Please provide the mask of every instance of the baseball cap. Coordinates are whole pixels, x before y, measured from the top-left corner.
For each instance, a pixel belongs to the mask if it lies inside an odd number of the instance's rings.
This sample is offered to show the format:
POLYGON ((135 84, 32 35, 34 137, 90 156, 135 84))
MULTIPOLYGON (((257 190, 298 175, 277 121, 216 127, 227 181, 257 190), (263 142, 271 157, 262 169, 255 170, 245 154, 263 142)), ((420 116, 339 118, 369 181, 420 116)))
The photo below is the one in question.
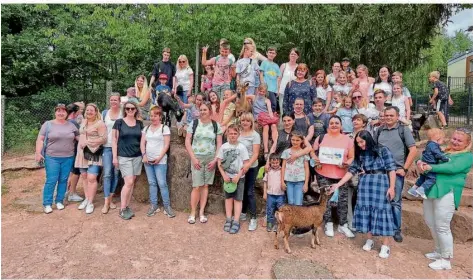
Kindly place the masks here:
POLYGON ((342 61, 346 61, 350 62, 350 59, 348 57, 344 57, 342 60, 342 61))
POLYGON ((236 191, 237 187, 237 183, 229 182, 224 182, 224 190, 228 193, 232 193, 236 191))
POLYGON ((167 81, 168 77, 165 73, 162 73, 160 74, 158 79, 166 79, 167 81))

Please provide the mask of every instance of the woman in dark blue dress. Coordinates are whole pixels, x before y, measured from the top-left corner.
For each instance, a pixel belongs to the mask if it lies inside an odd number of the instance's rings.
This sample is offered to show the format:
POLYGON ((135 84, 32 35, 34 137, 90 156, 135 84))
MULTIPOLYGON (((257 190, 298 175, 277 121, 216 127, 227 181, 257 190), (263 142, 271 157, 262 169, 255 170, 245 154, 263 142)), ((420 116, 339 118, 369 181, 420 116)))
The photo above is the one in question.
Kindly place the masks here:
POLYGON ((362 250, 369 251, 373 248, 374 244, 372 236, 379 236, 383 237, 383 243, 379 255, 382 258, 388 258, 390 253, 389 243, 390 237, 394 235, 394 224, 392 210, 390 202, 394 197, 395 177, 396 166, 391 152, 385 147, 377 147, 371 135, 368 131, 360 131, 355 138, 355 158, 348 171, 338 184, 332 185, 331 191, 333 191, 341 186, 351 179, 356 174, 360 174, 360 178, 358 189, 357 203, 355 209, 353 226, 361 233, 367 233, 367 240, 362 250))

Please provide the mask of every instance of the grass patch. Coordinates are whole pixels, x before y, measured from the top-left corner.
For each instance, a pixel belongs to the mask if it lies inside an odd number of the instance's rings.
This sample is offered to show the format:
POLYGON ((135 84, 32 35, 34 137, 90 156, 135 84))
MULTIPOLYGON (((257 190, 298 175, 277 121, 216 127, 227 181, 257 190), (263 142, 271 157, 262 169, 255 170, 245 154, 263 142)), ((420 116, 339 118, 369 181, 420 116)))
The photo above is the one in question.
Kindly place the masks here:
POLYGON ((9 192, 9 188, 6 184, 2 184, 1 187, 1 193, 2 197, 3 195, 8 193, 9 192))
POLYGON ((35 143, 29 142, 19 142, 21 143, 16 143, 8 148, 5 152, 7 157, 13 157, 26 155, 35 153, 35 143))

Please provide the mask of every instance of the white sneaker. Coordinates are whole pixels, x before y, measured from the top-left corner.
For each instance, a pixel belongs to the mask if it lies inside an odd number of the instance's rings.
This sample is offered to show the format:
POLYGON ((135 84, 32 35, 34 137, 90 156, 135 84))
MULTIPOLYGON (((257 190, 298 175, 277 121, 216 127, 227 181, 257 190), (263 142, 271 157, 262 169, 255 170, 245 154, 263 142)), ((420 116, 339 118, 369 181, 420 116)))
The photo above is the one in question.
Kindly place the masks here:
POLYGON ((257 228, 257 219, 253 218, 251 219, 250 220, 249 226, 248 230, 251 231, 255 231, 257 228))
POLYGON ((79 210, 81 210, 85 209, 88 204, 88 200, 86 199, 85 199, 82 201, 83 202, 79 204, 78 209, 79 210))
POLYGON ((429 264, 429 267, 435 270, 449 270, 451 269, 451 265, 450 261, 442 258, 441 258, 437 260, 436 261, 429 264))
POLYGON ((366 243, 365 244, 362 248, 364 251, 371 251, 374 246, 374 241, 371 239, 367 239, 366 243))
POLYGON ((44 213, 48 214, 53 212, 53 210, 51 206, 52 205, 48 205, 43 207, 44 213))
POLYGON ((432 260, 436 260, 441 259, 441 255, 438 252, 434 251, 435 252, 427 253, 426 252, 425 257, 432 260))
POLYGON ((62 203, 58 202, 57 204, 56 202, 56 208, 59 210, 63 210, 65 207, 62 203))
POLYGON ((68 201, 71 202, 80 202, 84 200, 82 197, 75 193, 72 193, 67 196, 68 197, 68 201))
POLYGON ((325 228, 325 232, 326 236, 331 237, 335 236, 334 235, 333 227, 333 223, 332 222, 328 222, 327 224, 326 222, 325 228))
POLYGON ((91 203, 88 203, 85 209, 85 212, 86 214, 90 214, 94 212, 94 207, 93 203, 89 202, 91 203))
POLYGON ((342 226, 338 225, 338 232, 345 234, 346 237, 351 238, 355 237, 355 236, 349 228, 348 230, 348 226, 349 225, 345 224, 342 226))
POLYGON ((389 246, 383 245, 382 244, 381 249, 379 255, 380 258, 388 258, 390 254, 390 250, 389 246))

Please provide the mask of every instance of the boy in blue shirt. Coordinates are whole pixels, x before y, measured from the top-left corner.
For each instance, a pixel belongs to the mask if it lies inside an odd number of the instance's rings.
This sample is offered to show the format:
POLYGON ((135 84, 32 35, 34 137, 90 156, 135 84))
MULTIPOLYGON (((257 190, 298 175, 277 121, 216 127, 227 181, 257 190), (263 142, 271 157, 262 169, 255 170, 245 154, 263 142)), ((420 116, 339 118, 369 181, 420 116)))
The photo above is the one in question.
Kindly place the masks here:
POLYGON ((272 111, 275 112, 278 107, 277 104, 278 89, 280 85, 281 79, 281 74, 279 66, 273 61, 277 54, 276 47, 269 47, 266 54, 268 59, 262 62, 260 68, 260 80, 265 82, 267 86, 268 90, 268 97, 271 103, 272 111))
POLYGON ((158 79, 160 84, 155 88, 155 93, 152 94, 152 104, 157 105, 158 105, 157 102, 158 95, 161 93, 171 94, 171 89, 167 84, 168 78, 166 74, 162 73, 161 72, 158 79))

